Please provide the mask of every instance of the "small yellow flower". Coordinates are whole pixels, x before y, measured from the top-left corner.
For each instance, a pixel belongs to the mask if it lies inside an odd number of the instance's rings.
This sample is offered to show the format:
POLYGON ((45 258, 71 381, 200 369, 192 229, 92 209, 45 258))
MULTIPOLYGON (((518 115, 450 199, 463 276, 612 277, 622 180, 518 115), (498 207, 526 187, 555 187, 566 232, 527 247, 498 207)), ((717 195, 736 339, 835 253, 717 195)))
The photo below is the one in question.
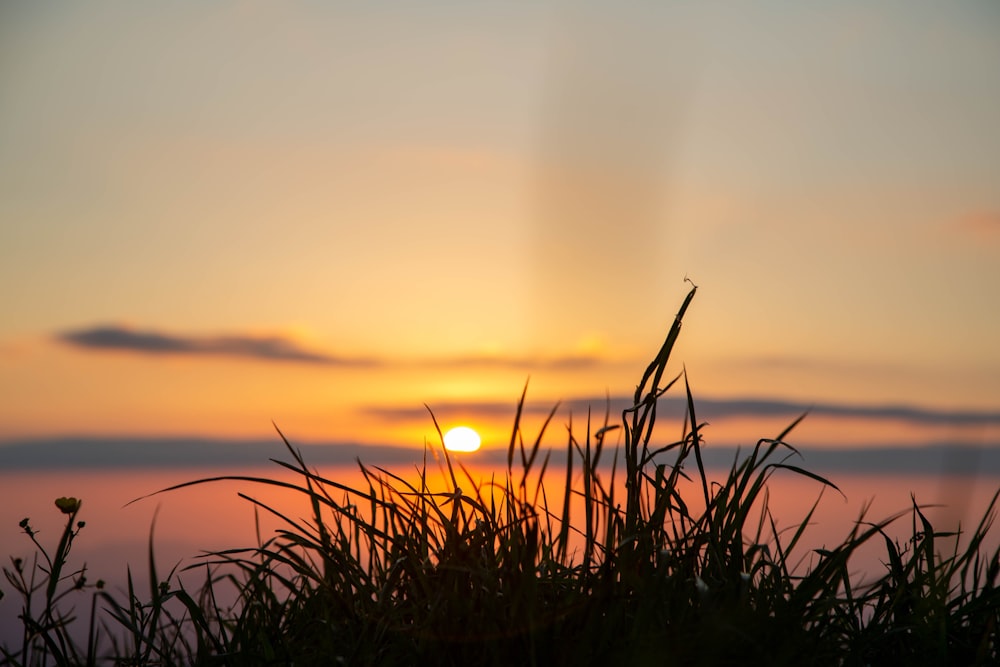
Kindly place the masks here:
POLYGON ((78 511, 82 502, 78 499, 73 497, 60 497, 55 500, 56 507, 64 514, 70 515, 78 511))

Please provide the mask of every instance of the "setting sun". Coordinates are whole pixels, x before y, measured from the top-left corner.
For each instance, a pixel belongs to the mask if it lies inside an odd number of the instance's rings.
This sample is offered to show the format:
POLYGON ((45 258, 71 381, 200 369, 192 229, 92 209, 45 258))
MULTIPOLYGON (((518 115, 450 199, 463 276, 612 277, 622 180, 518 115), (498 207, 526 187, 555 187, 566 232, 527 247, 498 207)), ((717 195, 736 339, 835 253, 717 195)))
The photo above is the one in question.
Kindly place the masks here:
POLYGON ((444 443, 447 450, 457 452, 472 452, 478 450, 481 444, 481 439, 478 433, 471 428, 464 426, 461 426, 450 429, 444 436, 444 443))

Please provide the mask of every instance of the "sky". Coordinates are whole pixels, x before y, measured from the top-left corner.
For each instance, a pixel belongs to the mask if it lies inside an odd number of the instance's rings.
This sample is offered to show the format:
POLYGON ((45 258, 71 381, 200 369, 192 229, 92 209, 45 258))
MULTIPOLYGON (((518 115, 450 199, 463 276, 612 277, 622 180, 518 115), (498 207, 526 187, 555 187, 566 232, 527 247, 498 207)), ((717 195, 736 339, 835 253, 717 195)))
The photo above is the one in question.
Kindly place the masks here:
POLYGON ((419 445, 435 435, 426 404, 442 424, 467 423, 482 431, 487 448, 505 443, 519 395, 528 383, 528 415, 537 422, 560 400, 557 430, 631 394, 693 282, 698 288, 671 363, 714 418, 706 436, 734 444, 774 435, 804 408, 814 408, 797 433, 822 445, 953 441, 1000 445, 1000 38, 1000 5, 990 2, 426 2, 3 3, 0 15, 0 441, 76 436, 273 438, 272 420, 295 441, 419 445))

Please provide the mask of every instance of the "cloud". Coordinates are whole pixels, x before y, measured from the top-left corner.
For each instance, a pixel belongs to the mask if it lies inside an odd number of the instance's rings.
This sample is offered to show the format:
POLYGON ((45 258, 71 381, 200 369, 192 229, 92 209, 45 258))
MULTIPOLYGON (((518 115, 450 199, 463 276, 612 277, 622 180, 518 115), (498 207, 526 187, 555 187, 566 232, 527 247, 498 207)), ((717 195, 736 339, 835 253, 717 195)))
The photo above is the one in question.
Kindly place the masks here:
MULTIPOLYGON (((338 357, 323 352, 306 349, 290 338, 278 336, 259 337, 247 335, 212 337, 170 334, 151 330, 140 331, 122 325, 104 325, 58 333, 55 338, 60 342, 88 350, 110 350, 158 356, 176 355, 236 357, 279 362, 292 362, 362 368, 390 366, 390 360, 369 357, 338 357)), ((609 361, 594 355, 582 354, 557 357, 486 355, 460 356, 391 361, 391 365, 431 369, 468 369, 501 368, 518 370, 547 369, 570 371, 594 368, 609 361)))
MULTIPOLYGON (((697 399, 695 403, 696 415, 699 421, 706 421, 752 417, 778 417, 794 419, 807 411, 810 415, 875 420, 892 420, 921 425, 975 426, 984 425, 1000 426, 1000 412, 982 411, 952 411, 902 405, 860 405, 829 403, 809 403, 769 399, 737 398, 733 399, 697 399)), ((631 397, 619 397, 581 398, 561 402, 561 411, 579 415, 590 413, 601 418, 609 405, 613 421, 617 421, 623 411, 632 405, 631 397)), ((486 418, 513 417, 516 406, 511 402, 487 401, 431 403, 430 407, 437 414, 460 412, 471 413, 486 418)), ((407 421, 426 418, 427 414, 425 407, 399 407, 369 406, 363 410, 366 414, 391 421, 407 421)), ((687 406, 685 399, 672 397, 660 399, 657 411, 662 415, 684 416, 687 406)), ((531 415, 548 414, 553 404, 532 403, 525 404, 524 413, 531 415)))
POLYGON ((956 226, 959 232, 973 237, 979 240, 985 240, 1000 241, 1000 210, 985 210, 967 215, 959 219, 956 226))
MULTIPOLYGON (((269 465, 272 458, 287 459, 289 453, 279 440, 229 440, 191 437, 117 437, 71 436, 61 437, 0 441, 0 469, 76 468, 109 469, 174 466, 223 467, 269 465)), ((422 459, 423 449, 339 442, 306 445, 303 450, 309 463, 351 465, 360 457, 382 463, 416 464, 422 459)))
MULTIPOLYGON (((287 460, 288 454, 280 442, 263 440, 246 441, 175 437, 65 437, 0 441, 0 470, 125 469, 175 467, 220 468, 231 473, 234 467, 270 465, 272 459, 287 460)), ((842 471, 893 474, 943 473, 970 475, 994 475, 1000 473, 1000 443, 984 444, 953 442, 927 442, 904 447, 888 446, 877 443, 859 447, 800 447, 806 469, 823 474, 842 471)), ((424 452, 421 448, 349 443, 309 443, 299 447, 307 462, 314 465, 354 465, 359 458, 367 465, 420 465, 424 452)), ((710 469, 728 469, 736 458, 746 456, 747 449, 722 445, 702 450, 703 463, 710 469)), ((497 448, 476 452, 475 459, 478 464, 504 465, 506 458, 506 448, 497 448)), ((607 465, 621 452, 615 451, 602 460, 607 465)), ((670 454, 656 461, 671 462, 670 454)))
MULTIPOLYGON (((696 409, 702 405, 705 416, 728 417, 770 416, 793 417, 807 412, 812 415, 879 420, 897 420, 916 424, 965 426, 982 425, 1000 425, 1000 412, 982 411, 941 410, 905 405, 869 405, 826 403, 809 404, 800 402, 763 399, 709 399, 696 401, 696 409)), ((674 399, 678 404, 680 399, 674 399)))
POLYGON ((305 349, 290 339, 277 336, 259 337, 240 335, 215 337, 181 336, 152 331, 137 331, 123 326, 109 325, 64 332, 57 335, 58 341, 80 348, 95 350, 112 350, 154 355, 177 355, 235 357, 269 361, 364 367, 378 365, 372 359, 338 357, 305 349))

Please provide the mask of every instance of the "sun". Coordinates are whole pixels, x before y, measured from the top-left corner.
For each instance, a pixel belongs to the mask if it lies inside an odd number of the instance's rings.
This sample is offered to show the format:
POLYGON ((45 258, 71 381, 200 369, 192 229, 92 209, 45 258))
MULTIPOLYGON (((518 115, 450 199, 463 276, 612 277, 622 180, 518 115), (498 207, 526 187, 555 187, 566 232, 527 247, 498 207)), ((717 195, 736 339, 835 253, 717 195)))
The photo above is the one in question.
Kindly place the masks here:
POLYGON ((481 439, 478 433, 470 427, 464 426, 459 426, 449 430, 444 436, 444 445, 447 450, 455 452, 472 452, 478 450, 481 444, 481 439))

